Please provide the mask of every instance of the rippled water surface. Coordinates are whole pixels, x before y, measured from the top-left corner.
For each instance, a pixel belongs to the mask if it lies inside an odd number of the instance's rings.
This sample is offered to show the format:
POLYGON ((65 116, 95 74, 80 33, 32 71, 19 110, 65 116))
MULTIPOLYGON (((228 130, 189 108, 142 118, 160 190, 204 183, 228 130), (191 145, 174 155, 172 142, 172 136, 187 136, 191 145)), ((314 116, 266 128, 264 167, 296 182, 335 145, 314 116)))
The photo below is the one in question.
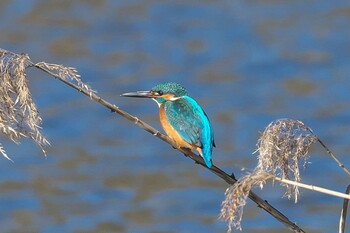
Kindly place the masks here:
MULTIPOLYGON (((141 0, 119 1, 95 0, 84 1, 28 0, 4 1, 0 3, 0 47, 18 53, 27 52, 33 61, 46 61, 76 67, 82 76, 101 96, 159 129, 157 105, 149 100, 119 98, 123 92, 149 89, 161 81, 175 81, 181 83, 203 107, 209 116, 213 125, 217 147, 214 151, 214 163, 229 173, 234 171, 237 177, 245 173, 240 168, 251 170, 256 166, 256 155, 252 155, 260 131, 274 119, 286 117, 302 120, 318 134, 349 168, 350 81, 350 3, 344 0, 322 1, 242 1, 173 1, 141 0)), ((25 141, 17 146, 2 138, 1 142, 15 163, 0 158, 0 218, 1 232, 37 232, 58 233, 103 232, 158 233, 226 232, 226 224, 217 220, 227 185, 221 180, 183 156, 166 144, 63 84, 35 70, 29 70, 31 91, 43 118, 43 131, 53 145, 48 150, 49 156, 45 159, 33 142, 25 141)), ((267 184, 264 190, 255 190, 264 198, 308 232, 336 232, 342 200, 303 189, 298 205, 282 197, 284 191, 276 185, 267 184)), ((310 159, 311 163, 302 175, 304 182, 340 191, 344 191, 349 179, 319 146, 313 146, 310 159)), ((245 209, 242 225, 244 232, 289 232, 282 224, 249 202, 245 209)))

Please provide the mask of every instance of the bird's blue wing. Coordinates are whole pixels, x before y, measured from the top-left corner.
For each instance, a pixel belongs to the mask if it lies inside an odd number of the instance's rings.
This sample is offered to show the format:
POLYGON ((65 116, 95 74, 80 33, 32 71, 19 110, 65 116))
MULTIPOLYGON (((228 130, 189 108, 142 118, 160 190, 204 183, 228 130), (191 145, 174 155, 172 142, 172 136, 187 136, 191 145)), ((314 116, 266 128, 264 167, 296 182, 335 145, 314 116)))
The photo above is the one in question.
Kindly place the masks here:
POLYGON ((214 140, 213 133, 208 117, 200 106, 195 100, 188 96, 184 96, 177 100, 173 101, 167 101, 165 104, 165 112, 169 122, 172 126, 180 135, 183 139, 189 143, 197 146, 202 148, 203 156, 207 164, 211 164, 211 159, 212 147, 214 144, 214 140))

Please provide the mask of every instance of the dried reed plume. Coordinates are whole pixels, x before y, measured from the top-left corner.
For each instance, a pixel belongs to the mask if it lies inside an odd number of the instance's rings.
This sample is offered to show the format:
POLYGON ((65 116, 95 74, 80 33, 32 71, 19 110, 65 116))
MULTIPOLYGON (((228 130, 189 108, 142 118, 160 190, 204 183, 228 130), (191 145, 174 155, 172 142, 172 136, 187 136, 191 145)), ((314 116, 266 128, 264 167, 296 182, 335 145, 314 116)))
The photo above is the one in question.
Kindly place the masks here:
MULTIPOLYGON (((88 89, 90 88, 80 80, 79 76, 74 68, 42 62, 35 64, 32 62, 27 54, 17 54, 1 49, 0 50, 0 129, 2 134, 9 139, 18 144, 22 138, 31 138, 41 149, 43 154, 46 156, 45 146, 50 144, 48 141, 43 135, 41 131, 42 118, 40 116, 29 89, 26 73, 26 69, 34 66, 40 69, 55 72, 61 77, 67 79, 74 80, 79 84, 81 88, 88 89)), ((5 157, 10 160, 10 159, 2 145, 0 143, 0 153, 5 157)))
POLYGON ((246 175, 241 178, 233 185, 226 189, 225 194, 226 199, 222 202, 222 206, 221 213, 219 218, 228 222, 228 232, 231 232, 233 228, 241 230, 241 223, 243 212, 243 208, 246 204, 247 198, 252 188, 257 185, 262 186, 268 178, 272 178, 272 176, 267 173, 258 172, 256 173, 251 173, 246 175))
MULTIPOLYGON (((256 170, 273 174, 284 179, 292 179, 295 181, 299 182, 300 180, 299 162, 303 160, 303 166, 305 167, 307 161, 308 153, 311 144, 317 141, 317 136, 309 131, 309 129, 303 122, 291 119, 278 119, 269 124, 261 136, 258 142, 258 165, 256 170)), ((290 199, 294 192, 294 196, 295 202, 297 202, 299 192, 297 186, 292 187, 287 184, 282 184, 286 186, 287 190, 285 195, 290 199)))
MULTIPOLYGON (((299 163, 301 159, 305 166, 309 148, 317 139, 316 135, 310 132, 309 128, 302 122, 290 119, 280 119, 272 122, 268 125, 260 137, 257 144, 258 160, 258 164, 254 171, 244 176, 236 183, 226 190, 225 199, 222 204, 221 214, 219 218, 228 222, 228 232, 231 232, 232 228, 241 229, 240 223, 242 218, 243 211, 249 192, 253 187, 258 185, 262 188, 266 180, 277 176, 287 180, 291 178, 296 181, 300 181, 299 163)), ((287 190, 285 195, 290 198, 294 192, 295 203, 299 193, 297 186, 291 186, 287 184, 282 184, 286 186, 287 190)))

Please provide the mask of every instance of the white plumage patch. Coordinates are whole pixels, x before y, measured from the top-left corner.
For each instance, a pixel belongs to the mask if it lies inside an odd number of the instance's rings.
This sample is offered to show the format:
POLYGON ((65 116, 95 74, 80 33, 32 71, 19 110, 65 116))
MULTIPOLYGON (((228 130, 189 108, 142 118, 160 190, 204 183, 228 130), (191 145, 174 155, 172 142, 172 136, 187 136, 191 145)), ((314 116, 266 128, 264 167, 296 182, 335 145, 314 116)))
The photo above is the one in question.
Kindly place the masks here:
POLYGON ((161 104, 154 98, 151 99, 154 100, 157 104, 159 108, 161 104))

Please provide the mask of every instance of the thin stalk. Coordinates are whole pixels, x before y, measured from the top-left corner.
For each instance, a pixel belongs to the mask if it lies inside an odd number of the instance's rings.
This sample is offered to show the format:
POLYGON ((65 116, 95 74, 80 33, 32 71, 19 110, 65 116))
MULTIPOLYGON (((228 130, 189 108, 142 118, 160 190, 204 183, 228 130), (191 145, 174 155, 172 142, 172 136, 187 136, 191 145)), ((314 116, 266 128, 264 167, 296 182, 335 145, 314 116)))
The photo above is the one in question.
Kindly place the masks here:
MULTIPOLYGON (((343 207, 341 213, 340 221, 339 222, 339 233, 344 233, 345 231, 345 226, 347 214, 348 204, 349 200, 348 199, 344 199, 343 203, 343 207)), ((350 185, 348 185, 346 190, 345 193, 348 194, 350 193, 350 185)))
POLYGON ((324 188, 318 186, 310 185, 294 181, 286 179, 280 178, 281 177, 272 176, 273 179, 278 181, 284 183, 296 186, 307 189, 323 193, 334 196, 347 199, 349 200, 350 199, 350 195, 335 191, 324 188))
POLYGON ((320 144, 335 161, 338 165, 340 167, 349 175, 350 175, 350 173, 349 169, 346 168, 344 164, 340 162, 340 161, 334 154, 320 138, 315 134, 314 133, 311 129, 312 128, 307 127, 307 128, 312 134, 316 136, 317 140, 320 144))

